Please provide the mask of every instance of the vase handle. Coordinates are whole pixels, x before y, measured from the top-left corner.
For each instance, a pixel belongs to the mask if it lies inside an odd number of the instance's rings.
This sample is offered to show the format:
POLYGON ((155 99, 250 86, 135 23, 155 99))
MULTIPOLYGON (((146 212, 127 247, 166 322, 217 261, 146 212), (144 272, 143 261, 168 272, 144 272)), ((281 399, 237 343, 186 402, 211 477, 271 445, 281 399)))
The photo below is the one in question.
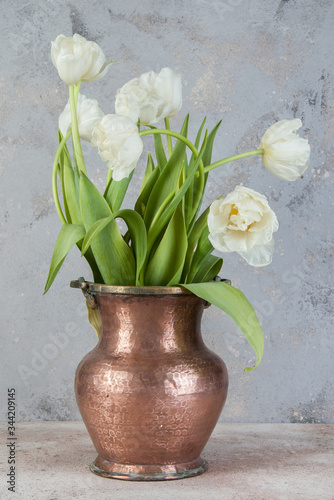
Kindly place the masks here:
POLYGON ((73 288, 77 288, 81 289, 83 294, 84 294, 85 298, 89 305, 92 309, 96 309, 98 308, 95 296, 95 293, 90 291, 89 288, 89 282, 86 282, 84 278, 82 277, 81 277, 77 280, 75 280, 70 282, 70 286, 73 288))

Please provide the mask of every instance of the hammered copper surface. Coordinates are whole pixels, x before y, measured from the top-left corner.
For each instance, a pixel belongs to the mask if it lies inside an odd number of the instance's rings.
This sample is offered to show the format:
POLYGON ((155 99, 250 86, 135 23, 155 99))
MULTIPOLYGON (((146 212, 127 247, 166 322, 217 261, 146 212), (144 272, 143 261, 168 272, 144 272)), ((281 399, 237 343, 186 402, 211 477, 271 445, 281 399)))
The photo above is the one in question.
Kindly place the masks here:
POLYGON ((96 473, 109 477, 140 480, 174 479, 199 474, 205 470, 206 464, 200 455, 219 417, 227 396, 228 378, 226 367, 222 360, 205 346, 201 337, 200 324, 205 302, 192 294, 135 295, 131 294, 95 293, 102 323, 102 335, 99 343, 79 364, 76 374, 75 385, 77 402, 85 424, 98 453, 98 457, 90 469, 96 473))

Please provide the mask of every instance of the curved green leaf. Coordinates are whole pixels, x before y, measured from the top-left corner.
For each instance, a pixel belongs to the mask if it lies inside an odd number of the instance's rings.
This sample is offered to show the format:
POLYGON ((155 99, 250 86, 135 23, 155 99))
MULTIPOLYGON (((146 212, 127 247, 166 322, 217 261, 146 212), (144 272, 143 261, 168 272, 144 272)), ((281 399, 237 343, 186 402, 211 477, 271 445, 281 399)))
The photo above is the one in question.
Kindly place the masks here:
MULTIPOLYGON (((211 131, 208 135, 204 153, 202 159, 204 167, 211 163, 211 159, 213 146, 216 134, 221 124, 220 120, 216 125, 211 131)), ((192 227, 197 219, 201 206, 208 176, 208 173, 206 173, 204 179, 204 184, 202 188, 202 195, 199 201, 197 208, 193 217, 192 221, 189 222, 188 227, 192 227)), ((195 178, 193 186, 193 190, 195 194, 199 190, 200 182, 200 178, 195 178)))
POLYGON ((206 226, 207 228, 207 218, 210 208, 211 207, 207 207, 207 208, 196 221, 188 235, 188 247, 186 259, 183 274, 183 278, 182 278, 184 282, 192 281, 187 279, 190 268, 194 254, 195 249, 198 243, 198 241, 202 234, 206 226))
POLYGON ((261 327, 253 308, 247 299, 241 291, 234 287, 225 283, 219 282, 210 282, 212 283, 190 284, 183 284, 181 285, 196 295, 218 307, 229 315, 233 319, 244 335, 255 352, 257 359, 256 365, 245 369, 245 371, 249 371, 257 367, 262 359, 264 347, 264 339, 261 327))
POLYGON ((47 292, 54 280, 66 256, 71 248, 84 238, 85 234, 85 230, 82 225, 64 224, 61 229, 56 242, 51 261, 50 268, 44 292, 45 293, 47 292))
MULTIPOLYGON (((168 161, 165 167, 160 174, 155 183, 149 196, 146 207, 144 219, 147 228, 149 228, 154 217, 159 208, 167 197, 176 189, 181 171, 184 164, 184 158, 186 149, 186 145, 183 141, 178 140, 168 161)), ((180 133, 185 137, 187 136, 189 117, 187 116, 184 122, 182 129, 180 133)))
POLYGON ((66 213, 69 220, 72 224, 82 224, 82 220, 80 211, 79 196, 75 181, 75 175, 71 165, 66 155, 63 167, 63 178, 62 182, 63 188, 63 195, 65 206, 66 213))
POLYGON ((153 188, 159 177, 159 169, 155 168, 151 173, 147 179, 145 185, 142 185, 141 191, 137 200, 135 204, 135 209, 138 213, 143 215, 143 207, 145 208, 147 204, 148 199, 151 193, 153 188))
MULTIPOLYGON (((91 249, 105 284, 112 285, 133 285, 135 282, 135 262, 133 254, 129 246, 127 245, 122 236, 115 220, 112 220, 98 235, 91 243, 91 249)), ((82 220, 87 232, 95 222, 108 217, 112 214, 110 207, 100 192, 85 174, 81 173, 80 178, 80 201, 82 220)))
POLYGON ((219 128, 221 124, 222 120, 220 120, 211 131, 208 136, 206 150, 203 156, 203 163, 205 167, 211 163, 212 151, 215 138, 216 135, 219 128))
MULTIPOLYGON (((77 167, 72 168, 72 163, 68 149, 65 142, 59 160, 59 173, 61 178, 63 198, 65 212, 68 223, 78 225, 82 225, 82 220, 80 211, 79 190, 79 175, 77 167)), ((95 283, 99 283, 103 282, 103 280, 100 273, 90 248, 86 253, 85 257, 92 271, 95 283)), ((63 136, 59 130, 59 142, 63 141, 63 136)), ((81 240, 76 243, 81 252, 81 240)))
POLYGON ((145 285, 153 286, 158 285, 162 286, 177 283, 181 278, 184 261, 187 249, 187 239, 183 213, 180 204, 170 221, 162 238, 152 258, 148 264, 145 276, 145 285))
MULTIPOLYGON (((157 219, 156 215, 153 221, 152 220, 152 225, 148 233, 149 247, 151 248, 152 244, 152 240, 154 241, 158 236, 164 227, 168 222, 174 211, 179 204, 182 200, 186 192, 189 188, 199 165, 204 151, 205 149, 206 137, 203 142, 203 145, 198 157, 189 167, 187 177, 184 182, 178 190, 173 198, 167 205, 157 219)), ((167 197, 162 203, 166 202, 167 197)), ((174 193, 170 193, 169 196, 173 194, 174 193)))
POLYGON ((196 149, 199 149, 200 140, 204 126, 206 122, 206 117, 204 117, 203 121, 198 131, 194 145, 195 145, 196 149))
POLYGON ((223 259, 212 255, 207 255, 205 259, 202 260, 194 277, 191 282, 198 283, 206 282, 214 280, 220 271, 223 264, 223 259))
POLYGON ((115 181, 115 180, 111 178, 107 185, 104 195, 103 195, 113 213, 119 210, 121 206, 129 184, 132 178, 134 170, 129 174, 129 176, 119 181, 115 181))
MULTIPOLYGON (((197 273, 201 266, 203 261, 211 254, 214 249, 208 237, 209 233, 208 225, 206 225, 203 230, 201 235, 197 243, 197 246, 192 258, 188 275, 187 282, 200 282, 194 278, 195 274, 197 273)), ((203 279, 199 281, 204 281, 203 279)))
MULTIPOLYGON (((188 227, 190 223, 191 219, 192 210, 193 210, 194 187, 194 179, 192 179, 190 187, 187 191, 184 198, 185 211, 185 215, 186 227, 188 227)), ((198 131, 195 141, 194 145, 197 150, 198 150, 203 129, 206 121, 206 117, 204 117, 203 121, 198 131)), ((192 154, 190 164, 191 166, 191 162, 194 161, 194 154, 192 154)), ((187 166, 186 168, 186 172, 188 175, 188 170, 189 166, 187 166)))
POLYGON ((131 241, 132 241, 136 257, 136 285, 139 285, 139 274, 146 257, 147 245, 147 236, 146 227, 143 220, 137 212, 129 209, 123 209, 103 219, 98 220, 91 226, 87 232, 82 245, 82 255, 86 252, 94 239, 99 235, 102 230, 116 218, 122 218, 126 223, 129 229, 130 237, 131 241))
MULTIPOLYGON (((68 223, 72 223, 76 224, 77 222, 72 221, 71 218, 68 207, 66 198, 64 195, 65 191, 64 186, 64 168, 65 164, 67 165, 70 161, 66 144, 66 141, 63 146, 62 150, 59 156, 58 169, 58 173, 61 181, 63 196, 63 202, 66 219, 68 223)), ((63 136, 60 131, 58 131, 59 145, 60 145, 63 140, 63 136)))
POLYGON ((147 164, 143 178, 141 187, 140 189, 140 193, 142 193, 143 189, 144 189, 147 182, 155 168, 154 164, 153 159, 150 153, 148 153, 148 157, 147 164))
MULTIPOLYGON (((159 170, 162 171, 165 167, 167 164, 167 160, 166 156, 162 142, 162 138, 160 134, 155 134, 154 137, 155 148, 155 152, 159 170)), ((152 129, 157 127, 149 127, 152 128, 152 129)))

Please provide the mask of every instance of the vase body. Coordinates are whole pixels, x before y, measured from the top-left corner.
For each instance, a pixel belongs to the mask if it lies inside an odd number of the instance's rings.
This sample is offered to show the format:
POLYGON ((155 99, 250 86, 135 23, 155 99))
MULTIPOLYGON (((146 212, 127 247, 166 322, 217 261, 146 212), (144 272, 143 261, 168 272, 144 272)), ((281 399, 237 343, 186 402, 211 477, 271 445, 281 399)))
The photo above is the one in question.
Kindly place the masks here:
MULTIPOLYGON (((84 422, 99 455, 90 469, 97 474, 111 478, 141 480, 177 479, 199 474, 206 469, 206 463, 200 455, 216 424, 227 397, 228 377, 225 363, 204 345, 201 335, 201 318, 206 302, 196 296, 179 288, 157 288, 159 293, 148 291, 154 287, 141 288, 145 293, 127 293, 127 287, 122 287, 122 293, 99 292, 94 295, 101 318, 101 338, 97 345, 81 362, 76 370, 75 385, 76 399, 84 422)), ((112 289, 117 287, 104 287, 104 290, 112 289)))

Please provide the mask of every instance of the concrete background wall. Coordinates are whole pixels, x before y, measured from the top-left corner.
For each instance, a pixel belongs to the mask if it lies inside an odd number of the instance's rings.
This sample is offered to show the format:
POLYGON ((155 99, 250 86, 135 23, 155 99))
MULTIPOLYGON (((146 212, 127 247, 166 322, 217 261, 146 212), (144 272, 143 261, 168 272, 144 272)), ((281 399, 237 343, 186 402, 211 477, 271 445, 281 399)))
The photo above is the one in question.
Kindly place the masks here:
MULTIPOLYGON (((90 273, 78 251, 73 248, 48 295, 42 296, 51 256, 60 225, 52 200, 51 185, 52 160, 57 146, 57 120, 68 98, 66 85, 61 82, 50 58, 50 42, 60 33, 70 36, 76 32, 100 44, 106 55, 120 61, 102 81, 83 84, 82 93, 97 98, 105 113, 112 113, 115 90, 142 72, 171 66, 183 75, 184 107, 171 123, 177 131, 186 113, 191 112, 190 137, 194 135, 205 114, 209 129, 224 118, 214 150, 214 159, 255 148, 265 130, 278 119, 300 117, 303 122, 302 135, 309 138, 312 149, 310 165, 303 178, 293 183, 282 181, 265 170, 256 157, 216 170, 210 175, 205 205, 241 183, 267 195, 280 222, 273 263, 266 268, 250 268, 238 255, 226 254, 223 275, 243 291, 255 307, 261 320, 266 340, 264 359, 257 371, 245 374, 242 369, 254 360, 252 352, 231 319, 213 307, 204 312, 203 333, 206 343, 226 361, 230 376, 230 392, 221 420, 232 422, 334 422, 333 367, 334 340, 331 319, 333 193, 334 125, 333 100, 333 41, 334 5, 331 0, 176 0, 170 1, 154 0, 82 0, 78 2, 54 0, 5 0, 0 3, 1 72, 0 79, 1 158, 0 163, 1 327, 1 419, 5 420, 7 388, 16 387, 20 420, 71 420, 80 418, 74 398, 73 379, 76 366, 97 340, 88 323, 82 294, 69 288, 69 281, 82 275, 89 279, 90 273)), ((95 151, 85 144, 84 150, 90 175, 99 186, 103 186, 106 172, 95 151)), ((138 191, 140 179, 133 178, 126 205, 131 206, 138 191)), ((136 172, 143 174, 144 154, 136 172)), ((146 150, 153 145, 147 139, 146 150)))

